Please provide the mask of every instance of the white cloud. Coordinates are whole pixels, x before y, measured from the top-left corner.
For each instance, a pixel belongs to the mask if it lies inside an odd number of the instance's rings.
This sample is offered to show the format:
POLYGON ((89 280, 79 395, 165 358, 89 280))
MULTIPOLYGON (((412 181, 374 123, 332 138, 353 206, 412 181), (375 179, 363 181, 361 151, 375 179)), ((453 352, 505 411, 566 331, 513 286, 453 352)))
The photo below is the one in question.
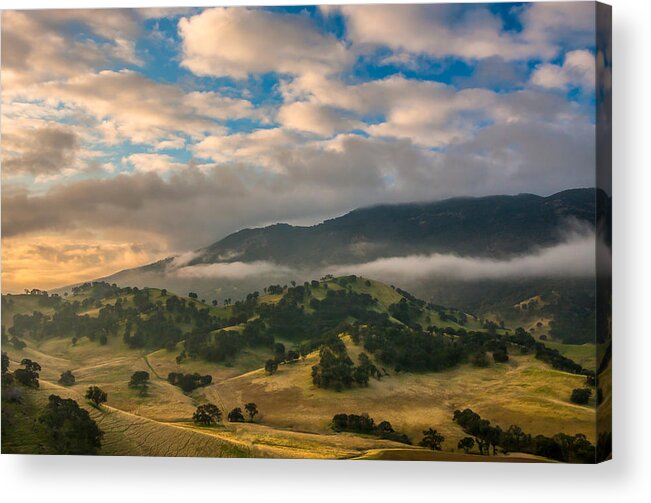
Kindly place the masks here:
POLYGON ((182 149, 185 147, 186 143, 183 137, 177 136, 178 137, 173 137, 161 140, 154 145, 154 150, 182 149))
POLYGON ((353 43, 353 51, 366 52, 377 46, 386 46, 399 53, 424 54, 435 57, 453 56, 473 60, 498 56, 506 60, 519 60, 533 57, 550 58, 557 54, 562 41, 585 46, 594 35, 594 4, 587 2, 539 2, 515 9, 522 24, 521 32, 505 30, 501 18, 482 5, 464 6, 448 4, 424 5, 360 5, 325 7, 324 12, 340 11, 346 19, 347 36, 353 43))
POLYGON ((596 19, 595 2, 571 1, 569 2, 534 2, 527 4, 520 14, 520 20, 523 26, 521 37, 528 44, 538 49, 536 54, 544 59, 551 58, 558 54, 561 47, 565 45, 575 48, 581 48, 595 44, 595 25, 596 19))
POLYGON ((115 62, 137 65, 142 64, 135 50, 135 38, 139 32, 139 20, 135 10, 108 9, 104 10, 60 9, 33 11, 2 11, 2 82, 4 94, 10 94, 32 84, 69 77, 115 62), (79 23, 101 40, 88 37, 77 37, 79 23))
POLYGON ((360 121, 354 120, 347 116, 342 111, 332 107, 306 102, 295 102, 284 106, 279 110, 278 117, 281 124, 287 128, 328 136, 344 131, 349 131, 353 129, 364 129, 365 125, 360 121))
POLYGON ((177 162, 175 158, 169 155, 164 154, 146 153, 136 153, 123 158, 121 163, 131 165, 135 171, 144 173, 151 172, 165 173, 174 170, 182 169, 185 165, 177 162))
POLYGON ((256 119, 265 122, 269 122, 268 112, 264 110, 254 108, 251 102, 244 99, 238 99, 227 97, 215 92, 201 91, 203 92, 196 91, 187 94, 183 99, 183 105, 191 109, 194 113, 219 120, 236 119, 256 119))
POLYGON ((183 58, 182 64, 197 75, 230 76, 241 79, 252 73, 275 72, 297 74, 313 71, 328 73, 339 70, 350 62, 350 57, 344 45, 335 38, 318 30, 306 14, 278 14, 257 9, 240 8, 209 8, 200 14, 179 20, 179 32, 182 39, 183 58))
POLYGON ((256 261, 252 262, 236 262, 224 263, 202 264, 182 267, 173 270, 173 274, 181 278, 206 278, 239 279, 260 275, 283 276, 292 272, 291 268, 286 267, 267 261, 256 261))
POLYGON ((328 120, 314 114, 307 120, 303 119, 303 129, 330 134, 338 124, 342 127, 340 131, 356 128, 364 130, 373 135, 411 139, 416 143, 431 147, 439 147, 468 136, 478 122, 485 121, 490 113, 490 105, 497 99, 492 91, 475 89, 457 90, 453 87, 437 82, 408 79, 401 76, 393 76, 380 80, 371 81, 360 84, 347 85, 339 81, 314 74, 307 74, 283 85, 282 89, 287 101, 303 100, 300 105, 286 105, 279 116, 282 120, 286 111, 298 106, 302 110, 340 110, 338 114, 328 120), (378 123, 362 124, 362 120, 368 116, 380 118, 378 123), (354 122, 350 116, 342 115, 341 109, 352 113, 358 122, 354 122))
POLYGON ((419 280, 433 277, 448 278, 459 280, 475 280, 532 277, 594 277, 596 240, 594 234, 588 234, 551 247, 542 249, 535 253, 516 257, 506 260, 499 260, 471 257, 464 257, 448 254, 415 255, 411 256, 385 258, 362 264, 353 264, 331 268, 335 274, 357 274, 384 280, 400 279, 419 280))
POLYGON ((533 123, 537 122, 562 123, 568 120, 587 120, 576 107, 561 97, 539 91, 528 90, 509 93, 497 93, 490 90, 476 88, 460 89, 438 82, 409 79, 395 75, 384 79, 349 85, 315 74, 307 74, 288 82, 284 82, 281 89, 287 103, 278 115, 282 121, 295 106, 301 110, 337 110, 336 115, 330 121, 315 114, 284 122, 299 129, 325 134, 333 134, 333 130, 340 126, 339 131, 345 131, 355 127, 377 137, 405 138, 425 147, 444 147, 472 139, 482 128, 491 123, 533 123), (367 117, 373 117, 375 121, 365 124, 360 123, 367 117))
POLYGON ((270 128, 268 129, 259 129, 250 133, 236 133, 228 135, 210 136, 199 142, 192 147, 192 151, 197 157, 223 163, 236 162, 245 162, 265 167, 274 171, 281 168, 272 160, 273 154, 281 149, 285 150, 300 147, 306 140, 297 133, 280 128, 270 128))
POLYGON ((596 79, 596 68, 595 57, 589 50, 577 50, 566 53, 563 65, 548 64, 541 64, 536 68, 531 77, 531 82, 535 85, 546 88, 564 88, 572 86, 582 87, 588 90, 594 90, 596 79))
POLYGON ((63 82, 50 82, 30 89, 26 96, 44 101, 54 107, 62 104, 86 119, 93 118, 96 122, 97 132, 101 133, 103 141, 111 145, 127 140, 133 143, 150 144, 159 149, 181 147, 181 134, 200 140, 206 134, 224 134, 226 129, 221 122, 233 118, 252 118, 265 121, 265 112, 254 108, 247 100, 225 97, 215 92, 186 92, 178 86, 156 82, 137 72, 129 70, 113 71, 106 70, 95 73, 82 73, 63 82))

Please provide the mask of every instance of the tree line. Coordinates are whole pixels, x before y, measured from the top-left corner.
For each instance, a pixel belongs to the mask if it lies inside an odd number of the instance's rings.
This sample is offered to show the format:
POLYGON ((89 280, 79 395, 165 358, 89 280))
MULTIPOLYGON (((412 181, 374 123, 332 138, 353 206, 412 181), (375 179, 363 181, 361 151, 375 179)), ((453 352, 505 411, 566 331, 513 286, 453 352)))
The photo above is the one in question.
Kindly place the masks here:
POLYGON ((465 432, 472 436, 469 440, 463 439, 463 445, 459 442, 459 447, 465 450, 472 448, 471 439, 477 446, 480 454, 484 455, 497 454, 498 446, 504 453, 513 452, 524 452, 554 460, 571 463, 594 463, 596 453, 595 448, 582 433, 572 436, 562 433, 549 437, 542 435, 533 436, 525 432, 518 426, 512 425, 506 430, 494 425, 470 409, 461 410, 454 411, 453 419, 465 432))
POLYGON ((359 414, 361 415, 341 413, 334 415, 331 424, 333 430, 339 432, 350 432, 370 435, 406 444, 411 445, 411 440, 405 433, 396 432, 389 421, 384 420, 378 423, 366 413, 359 414))

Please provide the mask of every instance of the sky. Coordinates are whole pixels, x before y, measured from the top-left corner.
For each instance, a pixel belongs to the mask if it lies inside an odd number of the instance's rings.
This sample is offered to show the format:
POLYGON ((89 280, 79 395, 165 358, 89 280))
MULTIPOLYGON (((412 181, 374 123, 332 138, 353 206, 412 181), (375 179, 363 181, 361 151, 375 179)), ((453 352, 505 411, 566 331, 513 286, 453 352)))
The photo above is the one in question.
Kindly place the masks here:
POLYGON ((569 188, 595 186, 595 69, 601 60, 595 52, 594 3, 550 3, 329 6, 325 7, 11 11, 2 12, 2 291, 55 287, 91 279, 207 245, 239 229, 278 222, 315 223, 359 207, 382 203, 438 200, 449 196, 530 193, 545 195, 569 188))

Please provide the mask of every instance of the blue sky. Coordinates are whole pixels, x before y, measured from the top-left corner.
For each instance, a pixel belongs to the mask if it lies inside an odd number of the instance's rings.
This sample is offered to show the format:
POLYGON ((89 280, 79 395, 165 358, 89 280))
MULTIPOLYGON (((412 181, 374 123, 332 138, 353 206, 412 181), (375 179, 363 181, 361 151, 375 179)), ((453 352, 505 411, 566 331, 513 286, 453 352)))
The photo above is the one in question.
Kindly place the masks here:
POLYGON ((45 276, 69 268, 87 275, 135 264, 204 245, 236 229, 279 221, 313 222, 368 204, 438 199, 450 196, 529 192, 547 194, 567 188, 594 184, 595 32, 593 3, 463 4, 377 6, 37 11, 7 11, 2 18, 3 280, 19 286, 38 260, 45 276))

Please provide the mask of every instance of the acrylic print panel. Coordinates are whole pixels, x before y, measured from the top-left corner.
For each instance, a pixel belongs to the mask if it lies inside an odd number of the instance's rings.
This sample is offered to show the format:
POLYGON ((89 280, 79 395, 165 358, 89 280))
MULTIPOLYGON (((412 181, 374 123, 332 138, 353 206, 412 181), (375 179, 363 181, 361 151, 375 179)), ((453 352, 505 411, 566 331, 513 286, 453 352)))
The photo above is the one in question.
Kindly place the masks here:
POLYGON ((593 463, 611 458, 610 208, 611 96, 610 8, 600 3, 562 3, 385 5, 291 7, 4 11, 2 17, 2 453, 593 463))

